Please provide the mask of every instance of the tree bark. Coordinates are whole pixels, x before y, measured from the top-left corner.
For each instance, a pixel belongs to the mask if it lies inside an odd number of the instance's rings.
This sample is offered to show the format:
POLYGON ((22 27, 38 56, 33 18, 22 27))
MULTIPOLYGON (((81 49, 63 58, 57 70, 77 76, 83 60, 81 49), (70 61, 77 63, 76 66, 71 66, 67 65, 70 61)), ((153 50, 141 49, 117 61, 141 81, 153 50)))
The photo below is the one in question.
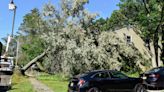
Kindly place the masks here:
POLYGON ((150 14, 149 7, 148 9, 146 0, 143 0, 144 6, 147 14, 150 14))
POLYGON ((162 45, 161 54, 160 58, 164 65, 164 25, 163 20, 164 22, 163 18, 164 20, 164 4, 162 4, 161 18, 160 21, 158 28, 159 27, 160 30, 161 28, 162 36, 161 43, 162 45))
POLYGON ((40 71, 45 71, 44 67, 42 66, 40 62, 36 62, 36 64, 40 71))
POLYGON ((153 41, 154 45, 155 55, 156 66, 158 67, 159 66, 158 61, 158 40, 159 40, 158 36, 158 32, 159 31, 155 32, 153 41))
POLYGON ((161 20, 155 31, 153 38, 154 47, 155 53, 155 59, 157 67, 159 66, 159 61, 158 63, 159 59, 159 50, 158 52, 159 46, 158 42, 159 40, 159 30, 161 26, 161 20))
MULTIPOLYGON (((161 41, 162 45, 161 56, 161 59, 164 65, 164 22, 161 26, 162 34, 162 43, 161 41)), ((164 20, 163 18, 164 16, 164 3, 163 5, 161 15, 161 24, 164 20)))
MULTIPOLYGON (((154 36, 154 44, 155 56, 157 67, 159 66, 158 61, 159 60, 158 56, 158 52, 159 44, 158 45, 159 37, 159 31, 161 27, 162 33, 162 42, 164 38, 163 35, 164 37, 164 32, 162 26, 163 26, 162 22, 163 24, 164 10, 164 6, 162 3, 162 6, 161 17, 158 25, 155 31, 154 36)), ((163 42, 162 44, 162 49, 164 48, 163 46, 164 46, 163 42)), ((163 50, 162 53, 161 55, 164 55, 163 54, 163 50)), ((160 56, 162 57, 164 56, 162 56, 160 56)))
POLYGON ((161 44, 162 42, 162 46, 161 53, 162 51, 161 55, 161 59, 164 65, 164 25, 162 25, 162 40, 161 44))
POLYGON ((36 57, 28 63, 21 69, 21 73, 24 75, 25 75, 25 71, 35 63, 39 61, 38 60, 44 57, 47 53, 49 49, 49 48, 41 54, 36 57))

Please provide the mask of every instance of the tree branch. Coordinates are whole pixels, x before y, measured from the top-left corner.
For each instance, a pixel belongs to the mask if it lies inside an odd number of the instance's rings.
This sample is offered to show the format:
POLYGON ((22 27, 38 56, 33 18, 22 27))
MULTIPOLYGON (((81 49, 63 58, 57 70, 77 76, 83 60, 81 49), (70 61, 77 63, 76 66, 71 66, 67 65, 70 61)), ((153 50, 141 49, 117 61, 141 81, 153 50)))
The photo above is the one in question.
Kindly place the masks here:
POLYGON ((164 4, 162 4, 162 7, 161 16, 160 25, 163 21, 164 13, 164 4))
POLYGON ((144 6, 147 13, 148 14, 150 14, 150 12, 147 6, 147 4, 146 0, 143 0, 144 6))

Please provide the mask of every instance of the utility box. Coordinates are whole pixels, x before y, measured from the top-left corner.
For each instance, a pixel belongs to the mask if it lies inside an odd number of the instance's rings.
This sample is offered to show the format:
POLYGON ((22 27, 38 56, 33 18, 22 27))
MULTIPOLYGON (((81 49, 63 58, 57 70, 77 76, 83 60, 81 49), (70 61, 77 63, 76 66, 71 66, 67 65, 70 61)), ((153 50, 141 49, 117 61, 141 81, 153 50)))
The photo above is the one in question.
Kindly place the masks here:
POLYGON ((6 57, 8 58, 4 57, 1 57, 0 62, 0 87, 3 88, 10 88, 11 86, 11 78, 13 73, 14 65, 13 61, 13 57, 6 57))

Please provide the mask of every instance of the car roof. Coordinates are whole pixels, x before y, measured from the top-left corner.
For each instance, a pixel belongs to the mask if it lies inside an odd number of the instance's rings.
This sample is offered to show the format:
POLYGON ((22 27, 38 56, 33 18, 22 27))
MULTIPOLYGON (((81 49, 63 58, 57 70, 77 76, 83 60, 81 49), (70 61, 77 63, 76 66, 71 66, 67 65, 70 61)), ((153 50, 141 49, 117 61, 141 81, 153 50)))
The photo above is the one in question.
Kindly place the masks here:
POLYGON ((92 75, 96 73, 103 72, 113 72, 117 70, 91 70, 93 71, 88 71, 83 74, 90 75, 92 75))
POLYGON ((75 76, 73 77, 75 78, 77 78, 82 77, 80 78, 84 77, 91 76, 95 74, 95 73, 104 72, 117 72, 117 70, 92 70, 85 72, 86 73, 79 74, 75 76))
POLYGON ((157 67, 150 69, 151 70, 144 72, 147 74, 151 73, 155 73, 159 72, 164 69, 164 67, 157 67))
POLYGON ((87 72, 92 73, 103 72, 113 72, 117 70, 91 70, 93 71, 89 71, 87 72))
POLYGON ((164 67, 157 67, 160 68, 164 68, 164 67))
POLYGON ((157 69, 164 69, 164 67, 156 67, 150 70, 157 69))

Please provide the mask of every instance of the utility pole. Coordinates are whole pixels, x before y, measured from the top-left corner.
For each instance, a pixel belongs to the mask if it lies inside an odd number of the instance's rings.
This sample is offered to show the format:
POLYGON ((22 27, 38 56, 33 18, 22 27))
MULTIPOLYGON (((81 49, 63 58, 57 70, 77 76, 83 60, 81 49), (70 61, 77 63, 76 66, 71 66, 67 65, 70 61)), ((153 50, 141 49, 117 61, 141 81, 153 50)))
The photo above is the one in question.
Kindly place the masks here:
POLYGON ((14 31, 15 21, 16 11, 17 7, 14 3, 13 0, 11 0, 10 4, 9 5, 9 10, 14 11, 13 19, 12 26, 12 30, 11 37, 13 37, 14 31))
POLYGON ((1 42, 0 43, 0 60, 1 60, 2 48, 3 46, 1 42))
POLYGON ((14 33, 14 28, 15 20, 16 10, 16 6, 13 1, 14 0, 10 0, 12 1, 9 3, 9 10, 14 11, 13 19, 12 26, 12 31, 11 35, 8 36, 7 44, 6 49, 4 56, 6 56, 8 52, 9 46, 10 43, 14 33))
POLYGON ((16 59, 15 66, 18 67, 18 60, 19 56, 18 58, 19 54, 19 37, 17 41, 16 39, 17 44, 16 53, 16 59))
POLYGON ((16 40, 17 44, 16 53, 16 60, 15 64, 17 67, 18 60, 19 46, 19 37, 18 40, 14 39, 14 30, 15 22, 16 12, 17 6, 15 5, 13 0, 11 0, 9 4, 9 10, 13 11, 14 15, 13 14, 12 26, 12 30, 11 34, 8 38, 7 46, 6 50, 6 54, 8 51, 9 45, 11 41, 12 40, 16 40))

